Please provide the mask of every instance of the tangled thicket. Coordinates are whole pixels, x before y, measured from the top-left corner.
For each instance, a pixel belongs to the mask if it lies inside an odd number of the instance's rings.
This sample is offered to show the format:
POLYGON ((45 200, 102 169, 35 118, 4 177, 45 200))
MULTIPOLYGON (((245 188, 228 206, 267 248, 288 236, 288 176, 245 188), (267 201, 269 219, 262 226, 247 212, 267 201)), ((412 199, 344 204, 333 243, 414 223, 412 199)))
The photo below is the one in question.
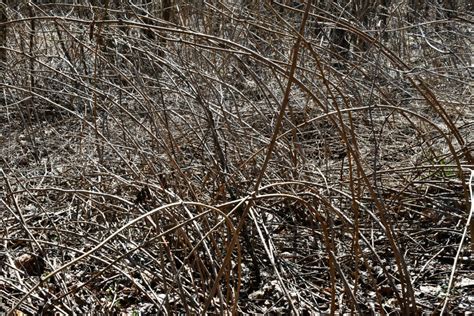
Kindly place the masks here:
POLYGON ((461 312, 472 308, 472 262, 467 233, 470 206, 469 169, 473 169, 474 112, 471 93, 472 8, 463 1, 405 1, 258 1, 94 1, 81 3, 36 1, 1 4, 1 179, 1 239, 0 308, 10 311, 78 313, 106 312, 151 313, 254 313, 277 312, 415 314, 423 311, 461 312))

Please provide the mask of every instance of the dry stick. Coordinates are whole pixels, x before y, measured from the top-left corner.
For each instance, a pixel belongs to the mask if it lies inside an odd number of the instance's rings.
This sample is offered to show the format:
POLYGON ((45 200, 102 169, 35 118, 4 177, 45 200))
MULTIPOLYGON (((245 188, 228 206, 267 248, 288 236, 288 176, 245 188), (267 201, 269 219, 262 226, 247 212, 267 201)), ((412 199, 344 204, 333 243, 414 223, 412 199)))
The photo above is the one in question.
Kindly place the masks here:
MULTIPOLYGON (((125 277, 131 281, 139 290, 152 300, 152 299, 146 290, 129 275, 126 271, 122 269, 118 266, 114 266, 114 263, 119 261, 123 256, 113 259, 105 258, 93 255, 90 255, 90 258, 101 262, 105 264, 109 267, 113 266, 120 273, 125 277)), ((88 285, 94 278, 99 276, 102 271, 100 271, 95 274, 88 280, 84 282, 77 284, 77 283, 71 286, 69 291, 64 293, 59 296, 55 296, 52 300, 58 302, 63 298, 71 294, 76 292, 80 289, 88 285)), ((39 242, 48 246, 58 248, 56 247, 60 247, 72 252, 83 254, 84 252, 80 250, 74 248, 48 241, 43 240, 39 240, 39 242)), ((31 241, 28 239, 18 239, 24 241, 31 241)), ((41 300, 41 297, 34 297, 38 300, 41 300)), ((126 255, 130 254, 128 251, 126 255)), ((7 241, 7 239, 4 240, 7 241)), ((58 307, 54 306, 56 308, 58 307)))
MULTIPOLYGON (((462 152, 470 164, 472 164, 474 160, 469 150, 469 149, 452 120, 441 105, 432 91, 418 75, 413 78, 410 76, 406 76, 410 82, 440 116, 453 134, 456 140, 461 147, 462 152)), ((399 70, 405 74, 409 74, 412 70, 402 59, 375 38, 368 35, 357 28, 353 27, 350 23, 343 20, 332 21, 331 19, 321 16, 317 16, 322 20, 335 23, 336 26, 341 27, 350 32, 355 34, 375 47, 380 49, 383 54, 392 62, 397 66, 399 70)), ((462 168, 458 157, 456 154, 454 157, 458 170, 460 178, 462 174, 462 168)), ((463 187, 466 200, 470 199, 467 185, 463 182, 463 187)), ((474 221, 471 225, 471 237, 474 237, 474 221)), ((305 45, 311 50, 311 44, 305 41, 305 45)), ((474 252, 474 241, 471 246, 474 252)), ((304 85, 298 82, 302 89, 304 85)))
MULTIPOLYGON (((413 79, 409 76, 407 76, 409 80, 425 99, 430 106, 437 112, 449 129, 450 129, 461 148, 460 149, 464 155, 470 165, 474 163, 474 158, 471 154, 470 150, 459 131, 455 124, 430 88, 426 85, 422 79, 417 76, 413 79)), ((463 172, 459 158, 457 155, 454 155, 454 159, 458 168, 458 175, 461 180, 463 176, 463 172)), ((471 248, 471 252, 474 252, 474 222, 470 222, 471 248)), ((465 182, 462 181, 466 203, 468 203, 469 199, 469 191, 465 182)), ((471 189, 471 199, 472 197, 472 186, 471 189)))
MULTIPOLYGON (((6 184, 7 190, 13 202, 14 207, 17 212, 17 214, 14 213, 10 208, 7 203, 2 200, 4 199, 1 200, 4 205, 11 211, 14 216, 18 215, 18 218, 21 224, 27 233, 30 237, 35 243, 38 247, 39 253, 42 257, 44 254, 43 247, 40 245, 28 227, 22 212, 19 206, 14 193, 12 189, 9 181, 6 175, 3 170, 3 168, 0 168, 0 171, 4 179, 6 184)), ((34 253, 34 248, 30 246, 33 253, 34 253)))
MULTIPOLYGON (((195 254, 200 244, 204 242, 204 240, 210 236, 212 232, 216 230, 216 229, 225 222, 233 235, 235 230, 229 218, 232 213, 242 206, 241 205, 249 198, 243 198, 238 203, 227 215, 219 210, 217 205, 217 208, 211 207, 214 210, 219 211, 219 214, 225 218, 221 220, 208 231, 205 235, 201 237, 200 241, 194 246, 186 257, 182 262, 187 262, 193 254, 195 254)), ((175 277, 174 277, 173 281, 179 281, 179 276, 185 265, 183 264, 176 273, 175 277)), ((238 302, 238 291, 235 296, 235 306, 238 302)), ((240 271, 240 264, 239 266, 239 273, 240 271)), ((238 254, 240 251, 238 248, 238 254)), ((234 201, 230 203, 234 203, 234 201)), ((167 294, 168 296, 169 290, 167 294)), ((240 281, 239 286, 240 288, 240 281)), ((237 308, 237 306, 234 307, 237 308)))
MULTIPOLYGON (((148 217, 162 210, 184 204, 195 205, 199 205, 205 207, 206 205, 196 202, 189 202, 177 201, 179 202, 170 203, 154 209, 132 220, 111 234, 96 246, 75 259, 68 262, 50 273, 44 277, 40 278, 40 281, 27 292, 19 301, 14 304, 8 313, 9 314, 13 313, 14 310, 18 308, 18 306, 46 281, 60 272, 73 265, 83 259, 89 256, 93 253, 105 246, 111 240, 118 235, 127 228, 148 217)), ((179 225, 173 227, 169 230, 164 232, 154 238, 156 239, 167 234, 175 229, 183 226, 190 222, 195 220, 207 214, 212 211, 208 210, 184 222, 179 225)))
MULTIPOLYGON (((377 210, 381 221, 385 229, 385 234, 390 244, 390 246, 394 254, 401 278, 406 282, 400 281, 403 300, 400 303, 402 310, 406 313, 410 313, 410 305, 414 310, 416 307, 416 302, 408 269, 394 235, 393 227, 387 219, 386 216, 386 210, 385 206, 378 196, 376 190, 372 187, 368 178, 363 169, 356 139, 352 130, 350 134, 354 148, 350 144, 349 140, 343 128, 342 130, 341 135, 346 145, 349 155, 349 160, 352 155, 359 175, 366 184, 371 198, 375 204, 377 210), (405 297, 405 292, 409 296, 405 297)), ((337 107, 339 120, 343 124, 342 116, 337 107)))
MULTIPOLYGON (((287 86, 277 119, 275 125, 275 126, 265 159, 255 184, 254 189, 253 198, 257 194, 265 173, 267 167, 272 155, 273 149, 275 145, 285 112, 288 105, 290 92, 297 66, 298 56, 302 35, 297 37, 295 44, 291 52, 290 58, 292 62, 288 78, 287 86)), ((213 287, 210 292, 204 308, 203 315, 208 308, 217 289, 220 280, 225 270, 224 268, 229 264, 231 257, 232 251, 228 251, 221 267, 215 280, 213 287)), ((246 204, 245 208, 242 213, 240 220, 235 233, 228 247, 229 250, 234 248, 240 232, 245 224, 252 202, 246 204)), ((307 2, 300 28, 300 34, 303 34, 311 5, 311 4, 307 2)), ((290 299, 289 301, 296 315, 300 315, 290 299)))
MULTIPOLYGON (((34 133, 31 117, 34 114, 39 122, 38 111, 35 111, 35 99, 33 94, 36 89, 35 70, 35 51, 34 49, 36 45, 35 39, 36 37, 36 25, 35 20, 30 20, 30 27, 28 47, 29 61, 29 91, 30 98, 28 101, 26 109, 27 109, 27 135, 30 142, 33 147, 33 151, 34 157, 36 162, 40 162, 40 153, 37 145, 35 139, 38 136, 33 134, 34 133), (32 110, 35 113, 31 113, 32 110)), ((28 14, 31 18, 35 15, 33 7, 31 4, 28 8, 28 14)))
MULTIPOLYGON (((372 199, 374 202, 381 218, 388 239, 395 256, 396 262, 400 272, 402 279, 405 279, 406 289, 403 281, 401 282, 402 292, 403 294, 407 293, 408 297, 411 301, 411 305, 404 294, 402 298, 406 300, 400 300, 397 294, 397 298, 401 307, 409 312, 409 306, 413 305, 412 309, 416 309, 416 301, 407 267, 402 255, 397 244, 394 239, 392 228, 386 218, 386 211, 384 205, 380 200, 374 189, 373 189, 361 163, 357 140, 352 130, 349 135, 351 140, 350 142, 346 132, 341 110, 332 91, 329 86, 329 82, 325 77, 320 63, 316 53, 308 42, 305 41, 305 44, 314 56, 323 79, 323 83, 327 88, 329 94, 334 101, 333 104, 336 109, 337 118, 341 124, 341 128, 338 128, 339 133, 346 147, 349 154, 349 158, 353 155, 357 170, 365 183, 372 199)), ((334 89, 342 96, 345 104, 349 107, 348 103, 344 94, 338 86, 333 85, 334 89)), ((331 308, 331 311, 334 311, 334 298, 333 296, 331 308)), ((373 43, 378 42, 373 38, 371 38, 373 43)))
MULTIPOLYGON (((439 132, 441 136, 445 139, 451 153, 454 155, 456 154, 455 150, 452 144, 449 140, 447 136, 441 129, 441 128, 431 121, 420 114, 407 109, 400 108, 395 106, 387 105, 378 105, 377 108, 388 109, 394 110, 414 116, 430 125, 439 132)), ((300 128, 305 125, 317 120, 337 114, 337 110, 332 112, 329 112, 302 123, 296 126, 295 128, 300 128)), ((360 111, 369 109, 369 107, 365 106, 362 107, 343 109, 340 110, 341 113, 345 112, 360 111)), ((291 131, 287 131, 279 136, 278 138, 284 137, 291 131)), ((256 152, 252 157, 256 155, 264 149, 263 147, 262 149, 256 152)), ((473 226, 471 222, 471 227, 473 226)))
MULTIPOLYGON (((229 186, 224 175, 228 173, 228 168, 224 153, 220 144, 216 130, 215 123, 212 113, 209 107, 205 105, 202 97, 198 93, 198 101, 202 106, 206 113, 212 136, 217 157, 218 157, 222 170, 219 174, 224 185, 229 194, 230 198, 234 200, 237 198, 235 194, 229 186)), ((249 253, 252 260, 252 271, 256 280, 255 279, 255 284, 259 284, 261 280, 260 272, 258 264, 258 260, 246 226, 244 226, 242 233, 244 239, 245 247, 247 247, 249 253)))
MULTIPOLYGON (((217 207, 204 205, 200 203, 186 202, 180 200, 185 208, 187 204, 195 205, 199 205, 202 207, 207 207, 224 217, 224 218, 215 225, 205 236, 201 236, 200 240, 191 250, 187 257, 182 262, 186 262, 196 251, 199 245, 203 243, 206 238, 219 226, 226 221, 226 223, 232 232, 234 229, 228 215, 222 212, 217 207)), ((154 237, 146 241, 147 245, 167 234, 192 222, 195 223, 195 219, 203 216, 209 213, 211 211, 207 211, 193 217, 193 216, 181 223, 174 226, 154 237)), ((107 266, 95 273, 93 277, 96 278, 113 265, 114 263, 119 261, 128 256, 140 248, 144 248, 144 243, 139 245, 136 245, 125 253, 114 259, 110 262, 106 262, 107 266)), ((60 297, 57 300, 73 292, 77 292, 81 288, 85 286, 92 281, 92 278, 76 287, 69 292, 64 294, 60 297)), ((183 264, 176 273, 172 281, 179 282, 179 276, 186 265, 183 264)), ((140 288, 141 291, 151 298, 144 290, 140 288)), ((243 199, 238 206, 246 200, 243 199)), ((122 270, 121 272, 129 278, 122 270)), ((171 289, 165 294, 168 295, 171 289)), ((99 260, 104 261, 104 260, 99 258, 99 260)), ((92 254, 91 257, 95 257, 92 254)))
MULTIPOLYGON (((445 139, 450 151, 453 155, 457 155, 452 143, 449 140, 447 136, 441 129, 441 128, 423 116, 417 113, 410 110, 388 105, 378 105, 377 108, 384 108, 396 110, 405 113, 407 113, 416 117, 419 119, 424 121, 429 124, 439 132, 441 136, 445 139)), ((330 112, 317 117, 312 119, 295 127, 298 128, 303 125, 322 118, 328 116, 337 114, 337 110, 333 112, 330 112)), ((347 111, 349 112, 359 110, 364 110, 369 108, 367 107, 361 107, 357 108, 341 109, 340 112, 342 113, 347 111)), ((279 136, 283 137, 291 131, 286 131, 286 132, 279 136)), ((409 288, 410 296, 412 296, 413 292, 411 288, 410 290, 409 288)), ((471 228, 474 226, 472 222, 470 223, 471 228)), ((407 280, 407 284, 410 288, 412 284, 408 284, 407 280)), ((364 178, 368 177, 365 174, 364 178)), ((405 274, 408 276, 408 273, 405 274)), ((386 226, 384 229, 386 230, 386 226)), ((414 301, 414 299, 411 300, 414 301)))
MULTIPOLYGON (((151 28, 161 31, 198 36, 210 40, 214 40, 225 45, 236 47, 240 49, 233 52, 252 56, 256 59, 277 69, 285 75, 286 71, 278 65, 278 61, 271 60, 260 55, 254 51, 234 42, 208 34, 200 33, 182 28, 146 25, 146 24, 136 22, 119 20, 95 20, 91 21, 82 19, 58 17, 36 17, 18 19, 7 22, 0 23, 0 26, 31 20, 58 20, 89 25, 96 24, 118 24, 122 25, 125 23, 129 26, 134 26, 144 28, 151 28)), ((321 20, 335 23, 335 25, 343 28, 355 34, 376 47, 381 49, 384 55, 392 61, 403 73, 409 73, 411 68, 405 63, 394 53, 374 38, 355 28, 348 22, 341 20, 334 21, 329 18, 322 16, 318 16, 321 20)), ((449 120, 446 123, 453 132, 458 142, 462 147, 463 152, 470 162, 473 159, 464 143, 462 138, 452 122, 444 113, 439 113, 444 121, 449 120)), ((433 100, 426 92, 432 92, 427 88, 422 89, 408 76, 410 81, 422 94, 431 105, 433 100)), ((304 91, 310 94, 316 101, 317 99, 311 91, 300 81, 296 78, 293 78, 294 82, 304 91)), ((461 168, 458 157, 454 156, 459 171, 461 168)), ((464 186, 466 197, 468 199, 468 187, 464 186)), ((312 46, 305 40, 305 44, 309 49, 312 46)), ((180 39, 179 42, 186 43, 186 40, 180 39)), ((192 44, 199 47, 199 44, 193 42, 192 44)), ((421 83, 423 83, 422 79, 416 78, 421 83)), ((440 112, 439 106, 434 108, 440 112)), ((214 49, 221 49, 217 47, 211 47, 214 49)))
POLYGON ((470 212, 467 220, 461 240, 459 244, 457 252, 455 257, 448 285, 446 292, 446 297, 443 306, 439 315, 443 315, 449 301, 449 294, 454 282, 454 278, 456 270, 457 263, 467 234, 468 229, 470 226, 474 212, 474 191, 473 187, 474 177, 474 170, 470 169, 470 175, 469 186, 470 190, 471 204, 470 212))
MULTIPOLYGON (((343 281, 344 287, 352 301, 359 314, 361 313, 357 305, 357 301, 354 293, 350 289, 349 283, 336 259, 332 245, 333 245, 328 237, 328 230, 327 225, 323 219, 318 214, 302 197, 281 193, 276 194, 268 194, 256 196, 255 199, 269 198, 274 197, 280 197, 288 199, 293 199, 305 205, 316 218, 317 221, 322 225, 324 234, 324 240, 330 262, 332 271, 331 273, 339 272, 343 281)), ((312 194, 328 207, 332 209, 339 217, 352 226, 355 226, 350 220, 339 211, 332 207, 330 203, 324 201, 322 198, 315 194, 312 194)), ((264 240, 260 230, 259 230, 262 240, 269 257, 271 258, 271 263, 274 269, 278 279, 282 285, 284 284, 277 268, 274 263, 274 257, 269 253, 270 245, 270 240, 269 243, 268 248, 264 240)), ((289 181, 278 184, 301 184, 312 185, 312 183, 298 182, 289 181)), ((251 208, 250 212, 254 219, 255 223, 257 223, 251 208)), ((330 294, 335 297, 335 290, 330 294)), ((274 184, 265 187, 275 186, 274 184)), ((363 237, 362 233, 358 233, 363 237)), ((286 290, 284 286, 281 287, 286 290)), ((259 229, 258 225, 256 229, 259 229)), ((331 312, 335 314, 335 311, 331 312)), ((374 253, 376 256, 375 250, 374 253)))
POLYGON ((278 280, 280 283, 281 287, 284 291, 287 296, 289 301, 291 302, 291 296, 287 295, 289 294, 284 282, 281 276, 278 268, 275 262, 275 256, 273 253, 272 248, 274 248, 271 238, 268 239, 268 246, 266 240, 259 225, 256 217, 251 207, 250 210, 250 214, 252 218, 254 221, 255 227, 256 227, 262 243, 269 259, 272 267, 278 280))
MULTIPOLYGON (((215 125, 213 116, 211 111, 209 107, 204 101, 199 91, 195 89, 196 99, 201 106, 207 114, 206 116, 209 124, 215 147, 216 155, 220 164, 222 171, 220 174, 222 181, 227 189, 232 199, 236 199, 232 192, 229 188, 225 178, 225 174, 227 171, 227 164, 223 150, 218 139, 218 136, 215 130, 215 125)), ((258 265, 257 258, 253 249, 252 245, 249 240, 248 236, 245 232, 245 226, 244 228, 244 235, 246 243, 250 250, 251 258, 252 256, 253 267, 257 267, 258 270, 258 265)), ((190 76, 193 83, 197 84, 194 76, 190 76)), ((211 266, 213 272, 215 276, 217 273, 214 266, 211 266)), ((222 300, 222 293, 219 293, 219 295, 222 300)), ((261 276, 257 275, 257 279, 259 280, 261 276)), ((204 243, 206 249, 208 247, 204 243)))
MULTIPOLYGON (((359 36, 382 50, 385 56, 386 56, 403 70, 408 70, 409 68, 401 59, 379 42, 375 39, 371 37, 359 30, 352 27, 349 23, 341 21, 337 21, 336 24, 346 28, 359 36)), ((239 46, 242 50, 250 54, 254 57, 265 63, 268 63, 281 70, 273 61, 265 59, 258 55, 252 54, 252 52, 243 48, 239 46)), ((313 97, 316 102, 317 100, 313 93, 301 82, 297 78, 293 78, 298 85, 301 89, 309 94, 313 97)), ((449 146, 454 157, 458 170, 461 170, 461 165, 458 157, 455 153, 451 143, 447 140, 449 146)), ((457 142, 462 146, 463 152, 467 151, 466 150, 466 146, 463 146, 464 142, 460 137, 457 142)), ((447 123, 448 127, 453 130, 454 129, 453 133, 457 135, 455 126, 451 123, 452 124, 447 123)), ((428 101, 433 101, 432 97, 425 93, 422 93, 428 101)), ((467 198, 468 198, 468 192, 467 187, 463 181, 464 190, 467 198)), ((471 233, 474 237, 474 224, 471 222, 471 233)), ((413 80, 409 76, 409 80, 415 85, 417 89, 420 89, 413 80)), ((312 49, 310 43, 304 42, 310 50, 312 49)), ((447 117, 444 115, 440 115, 445 119, 447 117)), ((466 155, 469 159, 470 155, 466 155)), ((472 243, 472 247, 474 247, 474 243, 472 243)), ((340 112, 344 111, 341 108, 340 112)), ((433 99, 437 102, 436 98, 433 99)))
MULTIPOLYGON (((331 304, 330 311, 331 309, 331 314, 335 314, 336 302, 336 266, 338 266, 334 254, 332 257, 331 255, 335 250, 333 241, 327 243, 328 255, 328 262, 332 288, 331 289, 331 304)), ((325 77, 323 72, 318 57, 315 58, 319 69, 324 83, 331 95, 335 101, 335 98, 330 91, 328 81, 325 77)), ((336 110, 342 126, 345 126, 340 113, 340 109, 337 106, 336 110)), ((303 44, 309 48, 308 42, 301 33, 299 37, 304 43, 303 44)), ((347 145, 346 135, 342 127, 339 132, 344 140, 347 145)), ((294 132, 296 128, 286 132, 292 132, 295 136, 294 132)), ((322 106, 325 112, 328 112, 328 109, 322 106)), ((289 28, 292 29, 291 25, 286 23, 289 28)), ((358 305, 354 300, 354 306, 358 305)), ((316 99, 314 103, 318 103, 316 99)), ((335 120, 330 117, 331 120, 335 121, 335 120)), ((307 91, 308 92, 312 97, 312 94, 307 91)), ((282 19, 283 23, 285 21, 282 19)), ((336 102, 333 103, 336 105, 336 102)))
MULTIPOLYGON (((165 144, 164 145, 165 152, 178 172, 183 178, 190 189, 194 196, 195 194, 193 189, 190 185, 189 182, 185 177, 183 173, 170 153, 169 147, 165 144)), ((128 80, 126 75, 124 74, 104 57, 99 54, 95 54, 96 58, 100 58, 104 62, 106 63, 116 71, 121 74, 121 77, 125 80, 132 86, 141 94, 139 89, 134 85, 132 81, 128 80)), ((97 47, 88 46, 82 42, 76 39, 77 42, 81 44, 81 47, 86 47, 89 51, 94 52, 96 51, 97 47)), ((139 121, 126 109, 117 104, 114 105, 118 106, 126 113, 136 122, 141 125, 139 121)), ((93 126, 92 123, 86 122, 92 130, 96 131, 97 136, 103 137, 102 136, 96 127, 93 126)), ((98 20, 94 20, 91 22, 85 22, 86 24, 90 24, 91 32, 93 32, 95 24, 101 24, 99 23, 94 23, 98 20)), ((87 87, 94 92, 94 96, 101 92, 93 86, 87 87)), ((42 96, 35 93, 34 95, 38 97, 42 98, 56 106, 58 105, 47 99, 42 96)), ((148 130, 147 128, 144 128, 147 132, 152 137, 156 140, 156 135, 148 130)), ((55 18, 52 18, 53 21, 60 20, 63 22, 71 22, 63 18, 59 19, 55 18)), ((60 75, 68 77, 70 80, 74 80, 73 78, 69 77, 63 73, 57 73, 60 75)), ((146 95, 142 94, 142 98, 143 96, 149 103, 149 101, 146 95)), ((75 113, 67 109, 66 110, 74 115, 76 115, 75 113)), ((42 64, 42 66, 49 68, 46 64, 42 64)), ((135 173, 135 171, 129 166, 130 170, 135 173)), ((79 22, 81 20, 74 20, 75 22, 79 22)), ((128 165, 127 161, 125 159, 124 162, 128 165)), ((74 37, 74 36, 68 33, 70 36, 74 37)), ((111 149, 115 151, 115 147, 111 149)), ((36 62, 41 63, 40 60, 36 62)), ((37 17, 33 18, 37 20, 37 17)), ((165 138, 162 136, 163 140, 165 138)), ((107 140, 104 138, 105 142, 107 140)), ((116 153, 120 156, 118 152, 116 153)))

